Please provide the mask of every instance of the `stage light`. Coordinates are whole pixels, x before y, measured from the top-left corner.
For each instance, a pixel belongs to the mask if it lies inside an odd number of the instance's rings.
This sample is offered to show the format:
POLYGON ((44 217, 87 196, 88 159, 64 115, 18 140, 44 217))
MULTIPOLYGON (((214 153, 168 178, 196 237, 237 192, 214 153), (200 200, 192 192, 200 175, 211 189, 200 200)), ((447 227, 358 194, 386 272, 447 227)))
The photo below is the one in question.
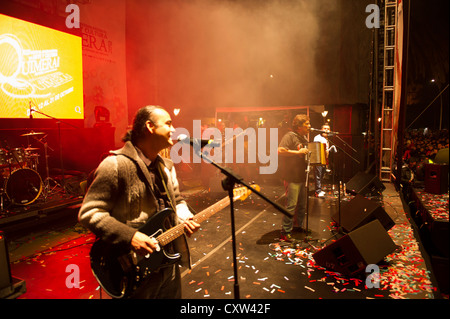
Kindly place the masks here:
POLYGON ((258 127, 261 127, 266 122, 261 116, 258 120, 258 127))

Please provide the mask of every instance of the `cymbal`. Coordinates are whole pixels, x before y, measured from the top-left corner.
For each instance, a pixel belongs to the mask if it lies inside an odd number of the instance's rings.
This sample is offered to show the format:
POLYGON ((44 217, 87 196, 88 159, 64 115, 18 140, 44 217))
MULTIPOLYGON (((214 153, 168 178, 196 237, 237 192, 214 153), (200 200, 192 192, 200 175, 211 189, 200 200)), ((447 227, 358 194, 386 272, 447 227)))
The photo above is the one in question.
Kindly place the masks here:
POLYGON ((42 132, 35 132, 31 131, 31 132, 20 135, 21 136, 34 136, 46 134, 42 132))
POLYGON ((26 148, 25 151, 32 151, 39 150, 39 148, 34 148, 28 147, 30 148, 26 148))

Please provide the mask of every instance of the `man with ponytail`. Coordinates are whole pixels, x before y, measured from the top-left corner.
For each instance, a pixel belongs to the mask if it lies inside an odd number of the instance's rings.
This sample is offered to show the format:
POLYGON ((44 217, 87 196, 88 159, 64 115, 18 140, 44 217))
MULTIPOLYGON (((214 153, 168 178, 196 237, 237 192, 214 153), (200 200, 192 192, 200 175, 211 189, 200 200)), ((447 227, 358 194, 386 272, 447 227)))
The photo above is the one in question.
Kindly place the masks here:
MULTIPOLYGON (((125 144, 120 150, 110 151, 111 155, 105 158, 96 169, 93 180, 87 191, 79 213, 79 221, 102 240, 121 247, 126 247, 143 256, 150 254, 161 249, 156 239, 138 231, 139 227, 143 225, 155 214, 162 209, 170 208, 175 212, 171 218, 171 224, 175 225, 181 223, 185 224, 185 234, 190 235, 201 226, 192 220, 193 215, 181 195, 173 162, 169 159, 163 158, 159 155, 160 151, 173 145, 171 137, 174 131, 171 118, 168 112, 159 106, 145 106, 136 113, 131 131, 127 132, 123 139, 125 144)), ((169 267, 165 267, 151 274, 149 279, 134 292, 131 298, 181 298, 181 282, 179 265, 175 264, 169 267)), ((185 235, 173 241, 172 251, 182 253, 181 264, 189 265, 189 255, 185 235)))

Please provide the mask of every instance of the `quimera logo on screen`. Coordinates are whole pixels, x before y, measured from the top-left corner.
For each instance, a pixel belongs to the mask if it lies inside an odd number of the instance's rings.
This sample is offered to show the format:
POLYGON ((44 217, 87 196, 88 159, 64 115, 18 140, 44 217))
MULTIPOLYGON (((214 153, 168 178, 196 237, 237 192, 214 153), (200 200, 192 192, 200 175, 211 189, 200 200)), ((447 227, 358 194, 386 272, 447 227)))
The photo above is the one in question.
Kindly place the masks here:
POLYGON ((7 118, 24 118, 29 116, 31 109, 43 112, 54 117, 63 118, 82 118, 83 103, 82 98, 82 66, 81 39, 75 36, 24 21, 0 15, 0 53, 0 117, 7 118))
POLYGON ((11 34, 0 35, 0 48, 5 44, 9 44, 13 52, 7 52, 8 48, 3 48, 2 52, 9 57, 2 63, 0 71, 1 90, 5 94, 14 98, 39 98, 48 97, 52 94, 49 91, 73 80, 73 77, 58 71, 61 59, 56 49, 44 50, 33 50, 23 49, 20 40, 15 36, 11 34))

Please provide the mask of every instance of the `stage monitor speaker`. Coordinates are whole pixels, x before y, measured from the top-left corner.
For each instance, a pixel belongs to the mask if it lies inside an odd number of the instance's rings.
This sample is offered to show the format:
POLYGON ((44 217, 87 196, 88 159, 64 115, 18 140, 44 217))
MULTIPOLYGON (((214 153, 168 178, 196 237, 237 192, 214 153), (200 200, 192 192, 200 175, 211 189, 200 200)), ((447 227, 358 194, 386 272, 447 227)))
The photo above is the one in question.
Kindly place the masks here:
POLYGON ((448 192, 448 178, 449 174, 448 169, 449 166, 444 164, 425 164, 425 186, 424 188, 425 192, 435 194, 442 194, 448 192))
POLYGON ((325 247, 314 254, 313 257, 316 263, 321 266, 342 274, 348 276, 354 276, 364 271, 369 264, 377 264, 382 261, 384 257, 393 252, 397 247, 387 232, 378 220, 375 220, 357 229, 325 247))
POLYGON ((381 193, 386 188, 382 182, 374 175, 363 172, 359 172, 351 178, 346 184, 346 190, 347 192, 355 195, 358 194, 364 195, 369 194, 381 193))
POLYGON ((7 295, 11 292, 12 286, 12 278, 10 269, 9 256, 6 244, 4 233, 0 230, 0 298, 4 298, 2 296, 7 295))
MULTIPOLYGON (((360 195, 356 195, 353 199, 347 202, 341 203, 340 213, 341 211, 340 221, 340 225, 343 229, 347 233, 356 229, 376 219, 378 219, 385 229, 387 231, 393 227, 395 223, 392 219, 379 204, 360 195)), ((339 225, 339 212, 332 215, 332 219, 339 225)))

